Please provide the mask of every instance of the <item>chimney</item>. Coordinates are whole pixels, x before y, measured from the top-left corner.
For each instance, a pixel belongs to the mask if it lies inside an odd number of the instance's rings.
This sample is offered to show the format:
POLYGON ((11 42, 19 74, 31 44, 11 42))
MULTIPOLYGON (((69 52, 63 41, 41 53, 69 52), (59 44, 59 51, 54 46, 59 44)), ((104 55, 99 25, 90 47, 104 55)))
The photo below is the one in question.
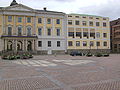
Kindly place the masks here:
POLYGON ((45 10, 43 11, 47 11, 47 8, 46 7, 42 8, 45 10))

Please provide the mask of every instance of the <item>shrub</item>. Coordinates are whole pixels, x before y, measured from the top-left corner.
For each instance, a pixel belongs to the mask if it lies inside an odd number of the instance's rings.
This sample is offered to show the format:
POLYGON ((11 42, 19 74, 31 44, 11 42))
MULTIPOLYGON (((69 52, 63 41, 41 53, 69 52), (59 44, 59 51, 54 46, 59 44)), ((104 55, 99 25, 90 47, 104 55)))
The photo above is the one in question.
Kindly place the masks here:
POLYGON ((95 57, 96 56, 97 57, 101 57, 103 55, 100 53, 96 53, 95 57))
POLYGON ((105 57, 108 57, 109 55, 110 54, 106 53, 102 55, 105 57))
POLYGON ((94 56, 90 53, 89 53, 85 56, 89 57, 94 56))

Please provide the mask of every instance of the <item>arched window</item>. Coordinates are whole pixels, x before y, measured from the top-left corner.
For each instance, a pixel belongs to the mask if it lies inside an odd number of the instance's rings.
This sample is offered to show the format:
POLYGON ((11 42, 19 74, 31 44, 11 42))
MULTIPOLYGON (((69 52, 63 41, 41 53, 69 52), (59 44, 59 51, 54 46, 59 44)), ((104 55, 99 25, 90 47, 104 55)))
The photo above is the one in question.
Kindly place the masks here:
POLYGON ((12 34, 12 27, 10 25, 8 28, 8 35, 11 36, 12 34))
POLYGON ((31 36, 31 27, 28 27, 27 30, 27 35, 30 36, 31 36))
POLYGON ((18 36, 21 36, 22 34, 22 27, 20 25, 18 28, 18 36))

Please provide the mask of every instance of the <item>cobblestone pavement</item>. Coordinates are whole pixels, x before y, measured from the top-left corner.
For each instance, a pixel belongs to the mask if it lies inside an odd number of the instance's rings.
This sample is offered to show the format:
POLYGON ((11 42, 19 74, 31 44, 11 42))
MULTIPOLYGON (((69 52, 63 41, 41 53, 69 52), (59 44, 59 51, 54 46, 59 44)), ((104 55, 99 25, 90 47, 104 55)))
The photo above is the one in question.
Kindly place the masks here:
POLYGON ((4 60, 0 60, 0 90, 120 90, 120 54, 113 54, 109 56, 111 57, 94 57, 74 56, 74 57, 67 55, 60 55, 55 56, 51 55, 43 56, 34 56, 34 58, 30 60, 16 60, 12 61, 4 60))

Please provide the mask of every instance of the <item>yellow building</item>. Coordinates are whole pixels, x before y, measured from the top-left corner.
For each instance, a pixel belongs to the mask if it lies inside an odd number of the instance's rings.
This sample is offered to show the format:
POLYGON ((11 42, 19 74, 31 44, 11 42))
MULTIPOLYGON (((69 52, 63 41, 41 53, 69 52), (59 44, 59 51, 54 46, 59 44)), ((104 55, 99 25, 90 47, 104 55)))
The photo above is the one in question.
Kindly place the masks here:
POLYGON ((65 13, 60 12, 50 11, 45 8, 43 10, 39 10, 33 9, 24 5, 20 4, 19 4, 14 0, 13 0, 9 7, 1 7, 0 10, 0 37, 1 35, 0 44, 1 44, 0 51, 27 51, 42 54, 62 53, 65 53, 66 49, 66 20, 65 13))
POLYGON ((68 31, 67 36, 67 48, 68 52, 74 51, 78 51, 86 53, 90 51, 93 53, 95 53, 100 51, 105 52, 109 52, 110 48, 110 31, 109 18, 107 17, 96 16, 92 15, 80 14, 68 14, 67 17, 67 33, 68 31))

